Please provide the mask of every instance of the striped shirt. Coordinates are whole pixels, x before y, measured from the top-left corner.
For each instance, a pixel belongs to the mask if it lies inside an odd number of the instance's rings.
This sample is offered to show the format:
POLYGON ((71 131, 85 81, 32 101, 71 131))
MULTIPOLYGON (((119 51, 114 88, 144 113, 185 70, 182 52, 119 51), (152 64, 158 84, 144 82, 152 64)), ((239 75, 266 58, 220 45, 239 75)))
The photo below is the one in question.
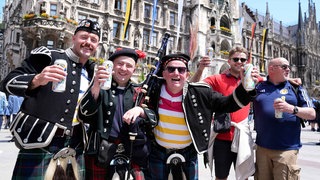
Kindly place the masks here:
POLYGON ((174 148, 177 149, 182 149, 188 146, 192 143, 191 137, 186 124, 184 115, 182 107, 182 92, 177 94, 173 94, 167 91, 165 85, 162 85, 161 90, 159 102, 159 124, 155 127, 154 132, 157 143, 162 146, 168 149, 174 148))

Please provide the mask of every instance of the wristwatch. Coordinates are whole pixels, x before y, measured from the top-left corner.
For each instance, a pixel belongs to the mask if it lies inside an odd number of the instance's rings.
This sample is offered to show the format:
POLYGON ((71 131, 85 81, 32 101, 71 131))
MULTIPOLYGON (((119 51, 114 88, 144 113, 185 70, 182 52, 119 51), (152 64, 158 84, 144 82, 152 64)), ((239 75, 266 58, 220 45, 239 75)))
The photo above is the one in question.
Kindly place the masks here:
POLYGON ((298 112, 298 108, 299 107, 295 106, 294 105, 293 114, 297 114, 298 112))

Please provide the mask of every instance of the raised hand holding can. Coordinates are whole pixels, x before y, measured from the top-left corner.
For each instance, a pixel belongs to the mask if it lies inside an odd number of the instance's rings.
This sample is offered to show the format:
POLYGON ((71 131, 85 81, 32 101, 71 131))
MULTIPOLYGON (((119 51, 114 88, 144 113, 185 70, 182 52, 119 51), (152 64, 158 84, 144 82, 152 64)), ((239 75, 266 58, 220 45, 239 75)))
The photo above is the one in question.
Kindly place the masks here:
POLYGON ((255 87, 255 83, 251 75, 251 72, 253 68, 253 65, 249 63, 250 64, 245 64, 244 67, 244 74, 243 85, 246 91, 250 91, 254 89, 255 87))
MULTIPOLYGON (((53 82, 52 85, 52 91, 57 92, 64 92, 66 88, 66 77, 61 80, 62 81, 57 82, 53 82)), ((54 64, 62 67, 65 72, 67 72, 67 65, 68 65, 66 61, 67 60, 62 59, 58 59, 56 60, 55 60, 54 64)))
POLYGON ((111 88, 112 79, 113 63, 113 62, 109 60, 105 60, 107 61, 104 61, 102 65, 105 66, 106 69, 109 74, 109 76, 106 80, 105 82, 100 84, 100 88, 104 90, 107 90, 111 88))

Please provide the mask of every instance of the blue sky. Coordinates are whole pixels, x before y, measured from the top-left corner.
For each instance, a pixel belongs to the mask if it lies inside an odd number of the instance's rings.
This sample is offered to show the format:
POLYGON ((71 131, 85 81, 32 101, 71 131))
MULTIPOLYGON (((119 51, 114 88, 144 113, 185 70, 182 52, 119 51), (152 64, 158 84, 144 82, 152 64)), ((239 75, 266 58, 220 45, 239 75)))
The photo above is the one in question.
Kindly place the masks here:
MULTIPOLYGON (((255 12, 257 8, 259 14, 264 15, 265 15, 266 11, 266 2, 268 2, 268 6, 271 17, 278 22, 281 21, 285 26, 297 24, 298 22, 298 16, 299 0, 239 0, 240 3, 244 1, 252 11, 255 12)), ((309 0, 300 0, 301 4, 301 8, 303 17, 304 19, 304 12, 308 11, 308 8, 309 0)), ((316 16, 318 22, 320 19, 320 0, 311 0, 311 2, 315 3, 316 10, 317 14, 316 16)), ((307 14, 309 17, 308 12, 307 14)))
POLYGON ((2 21, 3 13, 2 11, 5 4, 5 1, 7 0, 0 0, 0 21, 2 21))

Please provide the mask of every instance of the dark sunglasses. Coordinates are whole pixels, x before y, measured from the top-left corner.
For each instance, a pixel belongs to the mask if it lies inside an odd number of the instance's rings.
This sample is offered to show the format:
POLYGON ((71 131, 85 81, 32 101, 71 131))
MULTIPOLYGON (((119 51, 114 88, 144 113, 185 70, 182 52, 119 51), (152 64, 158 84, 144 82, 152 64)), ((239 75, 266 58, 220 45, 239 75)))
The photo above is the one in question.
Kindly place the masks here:
POLYGON ((290 70, 291 70, 291 66, 289 65, 276 65, 274 66, 279 66, 280 67, 284 70, 286 70, 288 68, 290 70))
POLYGON ((100 28, 101 29, 99 24, 97 23, 99 22, 95 22, 88 19, 83 19, 85 20, 81 20, 79 23, 77 27, 78 28, 82 27, 89 28, 98 32, 100 32, 100 28))
POLYGON ((177 67, 167 66, 166 69, 169 73, 171 73, 175 72, 176 68, 180 74, 184 74, 187 70, 187 68, 185 67, 177 67))
POLYGON ((235 62, 238 62, 240 60, 242 63, 247 61, 247 59, 245 58, 233 58, 231 59, 235 62))

